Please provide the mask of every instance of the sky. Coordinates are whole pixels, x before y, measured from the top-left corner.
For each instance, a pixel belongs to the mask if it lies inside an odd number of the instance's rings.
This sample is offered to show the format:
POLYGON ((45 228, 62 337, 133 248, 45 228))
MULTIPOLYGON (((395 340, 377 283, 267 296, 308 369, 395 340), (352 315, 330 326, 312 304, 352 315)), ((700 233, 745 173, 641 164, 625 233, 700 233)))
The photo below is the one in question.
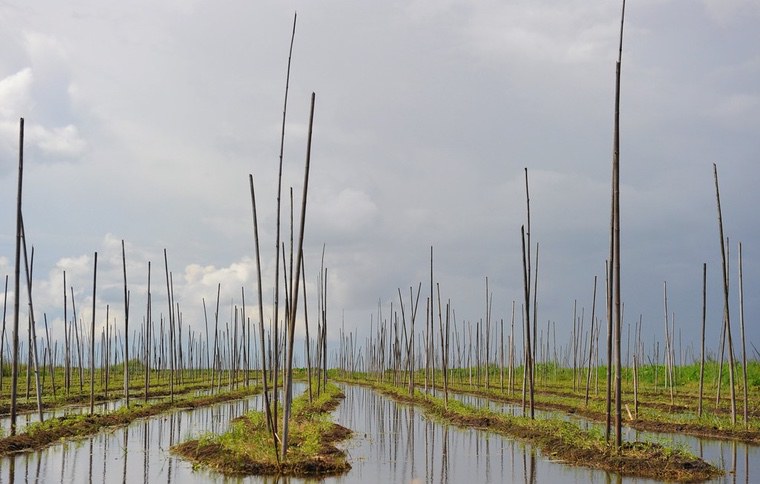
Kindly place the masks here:
MULTIPOLYGON (((28 242, 34 246, 34 308, 39 332, 46 315, 53 338, 62 338, 64 269, 82 321, 91 321, 94 252, 98 253, 96 324, 124 325, 121 241, 125 240, 131 319, 137 325, 145 316, 148 260, 152 265, 153 316, 168 311, 163 250, 187 327, 204 331, 203 300, 211 306, 221 285, 220 323, 229 322, 244 288, 248 315, 257 314, 255 253, 248 174, 255 178, 261 239, 265 321, 272 316, 277 181, 286 68, 294 12, 298 14, 289 90, 283 166, 283 221, 289 221, 291 186, 299 221, 311 92, 316 98, 304 250, 311 325, 316 319, 316 286, 323 246, 327 268, 330 339, 336 340, 341 325, 364 341, 371 326, 398 309, 398 293, 423 283, 420 314, 429 294, 430 247, 434 254, 434 277, 444 301, 450 301, 459 326, 486 318, 486 277, 492 298, 492 320, 510 324, 512 302, 522 299, 521 225, 525 224, 525 168, 529 174, 532 244, 538 243, 538 322, 542 332, 551 323, 558 347, 569 340, 575 304, 589 326, 595 275, 598 279, 597 317, 603 316, 604 266, 608 253, 614 86, 621 4, 610 0, 436 1, 126 1, 69 1, 0 2, 0 226, 0 277, 8 273, 13 291, 19 117, 25 117, 23 209, 28 242)), ((703 263, 708 263, 707 345, 717 351, 723 310, 713 163, 718 167, 725 232, 729 240, 732 332, 739 338, 738 242, 742 242, 744 295, 749 357, 758 341, 758 240, 760 125, 760 4, 755 0, 640 0, 626 5, 621 84, 621 251, 624 330, 641 319, 646 351, 664 343, 664 283, 682 350, 700 341, 703 263)))

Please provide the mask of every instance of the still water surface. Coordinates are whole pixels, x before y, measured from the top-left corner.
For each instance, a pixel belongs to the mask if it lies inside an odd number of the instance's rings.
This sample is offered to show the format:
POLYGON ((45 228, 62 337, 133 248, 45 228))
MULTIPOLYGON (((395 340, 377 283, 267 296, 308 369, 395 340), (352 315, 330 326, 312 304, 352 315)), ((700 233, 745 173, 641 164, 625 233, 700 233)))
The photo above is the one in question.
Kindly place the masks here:
MULTIPOLYGON (((168 483, 223 482, 293 483, 310 482, 351 483, 397 482, 402 483, 452 483, 509 482, 532 483, 554 482, 603 483, 642 483, 655 481, 626 478, 600 471, 570 466, 547 459, 529 445, 480 430, 462 429, 425 418, 420 411, 408 405, 397 403, 363 387, 342 385, 346 398, 332 414, 335 421, 355 431, 355 437, 340 445, 347 450, 353 469, 345 475, 318 480, 259 478, 227 478, 206 470, 194 470, 191 464, 170 454, 168 449, 173 445, 207 432, 223 432, 232 419, 250 410, 261 408, 261 395, 193 410, 179 410, 76 441, 63 442, 37 452, 22 453, 0 459, 0 483, 44 482, 59 483, 82 482, 168 483)), ((656 438, 673 440, 700 447, 706 459, 736 472, 718 480, 724 482, 752 482, 749 476, 760 476, 758 447, 658 434, 656 438)), ((499 408, 500 403, 462 396, 471 403, 499 408)), ((296 385, 295 392, 304 391, 305 385, 296 385)), ((629 438, 643 438, 629 433, 629 438)))

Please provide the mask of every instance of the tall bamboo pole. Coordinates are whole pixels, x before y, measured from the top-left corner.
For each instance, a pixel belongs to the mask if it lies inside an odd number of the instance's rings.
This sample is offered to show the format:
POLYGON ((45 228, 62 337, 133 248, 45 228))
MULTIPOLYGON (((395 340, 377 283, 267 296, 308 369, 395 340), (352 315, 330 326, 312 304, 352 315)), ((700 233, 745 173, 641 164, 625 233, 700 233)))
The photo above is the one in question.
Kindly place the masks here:
POLYGON ((150 361, 151 347, 151 328, 152 324, 151 319, 152 318, 151 311, 151 261, 148 261, 147 270, 147 298, 146 311, 145 334, 145 386, 144 397, 146 404, 149 397, 150 369, 151 367, 150 361))
POLYGON ((12 374, 10 412, 11 416, 10 433, 11 437, 16 434, 18 373, 19 343, 18 333, 19 327, 20 262, 22 235, 22 196, 23 162, 24 119, 20 117, 19 148, 19 154, 17 200, 16 228, 15 266, 14 277, 14 300, 13 347, 12 374))
MULTIPOLYGON (((735 373, 734 366, 735 363, 731 333, 729 303, 729 293, 728 266, 726 250, 724 242, 724 237, 722 215, 720 201, 719 188, 717 170, 717 165, 714 163, 714 174, 720 238, 722 261, 724 296, 724 327, 728 343, 729 353, 729 370, 731 398, 731 407, 732 423, 736 425, 736 401, 734 377, 735 373)), ((720 387, 720 380, 718 384, 720 387)))
POLYGON ((613 275, 614 301, 615 349, 615 356, 616 364, 615 371, 616 429, 616 446, 619 450, 622 445, 622 414, 621 349, 621 284, 620 223, 620 174, 619 161, 620 147, 619 143, 620 95, 620 84, 622 53, 625 6, 625 0, 623 0, 621 15, 619 53, 616 68, 616 81, 613 162, 614 205, 613 220, 614 242, 613 275))
POLYGON ((94 384, 95 376, 94 378, 95 354, 95 318, 96 296, 97 266, 97 252, 94 252, 94 259, 93 282, 92 320, 91 325, 90 344, 91 342, 90 365, 90 415, 94 415, 94 384))
POLYGON ((121 240, 122 249, 122 254, 124 289, 124 342, 124 394, 126 407, 129 408, 129 294, 127 284, 126 259, 124 239, 121 240))
POLYGON ((165 273, 167 293, 167 297, 169 309, 168 314, 170 354, 170 399, 172 403, 174 399, 175 361, 175 350, 174 317, 172 293, 171 294, 168 266, 167 250, 164 248, 165 273))
MULTIPOLYGON (((525 333, 525 358, 524 365, 527 370, 529 395, 530 418, 534 420, 534 397, 533 374, 533 357, 531 349, 530 312, 530 282, 528 272, 528 266, 526 248, 526 234, 524 226, 522 228, 522 245, 524 286, 525 306, 524 311, 525 333)), ((522 384, 525 386, 525 382, 522 384)))
POLYGON ((278 353, 278 344, 279 330, 278 326, 279 316, 279 265, 280 243, 281 209, 282 174, 286 117, 291 63, 293 47, 297 21, 297 12, 293 20, 293 26, 288 58, 284 102, 283 107, 282 123, 280 144, 277 201, 276 234, 275 249, 275 274, 273 332, 274 341, 273 374, 274 389, 273 398, 273 407, 274 421, 277 421, 277 403, 278 399, 277 390, 278 366, 279 362, 278 353))
POLYGON ((748 381, 746 353, 744 315, 744 300, 743 277, 742 250, 741 241, 738 246, 739 268, 739 281, 740 327, 742 350, 743 387, 743 415, 745 428, 748 428, 748 392, 747 385, 748 381))
POLYGON ((277 444, 276 426, 272 414, 269 399, 269 394, 267 376, 266 350, 264 328, 262 285, 258 227, 255 194, 253 176, 249 174, 249 181, 251 194, 254 231, 254 239, 257 268, 257 282, 258 296, 259 318, 259 335, 261 351, 261 358, 262 380, 265 410, 268 426, 271 431, 272 435, 273 448, 275 456, 279 464, 279 454, 277 444))
POLYGON ((703 263, 702 313, 702 322, 701 345, 700 372, 698 408, 698 417, 702 417, 703 407, 702 403, 703 395, 704 373, 705 351, 705 340, 706 318, 706 294, 707 264, 703 263))
POLYGON ((612 400, 611 396, 612 392, 612 365, 613 361, 612 354, 613 330, 612 312, 613 302, 610 262, 606 260, 605 269, 607 307, 607 346, 606 391, 606 416, 605 439, 608 443, 610 441, 612 420, 611 404, 612 400))
POLYGON ((306 157, 301 210, 300 228, 295 271, 295 281, 291 279, 291 283, 294 287, 290 297, 290 319, 288 327, 288 341, 286 369, 287 387, 285 391, 285 402, 283 416, 283 433, 282 458, 285 458, 288 442, 288 421, 290 416, 292 397, 292 377, 293 343, 295 336, 295 327, 300 279, 297 275, 300 274, 303 255, 303 242, 305 227, 310 164, 312 142, 315 93, 311 94, 311 100, 306 157))
POLYGON ((71 338, 67 314, 67 296, 66 273, 64 269, 63 274, 63 303, 64 315, 63 322, 65 351, 64 358, 64 383, 66 396, 68 396, 70 388, 71 378, 71 355, 70 344, 71 338))

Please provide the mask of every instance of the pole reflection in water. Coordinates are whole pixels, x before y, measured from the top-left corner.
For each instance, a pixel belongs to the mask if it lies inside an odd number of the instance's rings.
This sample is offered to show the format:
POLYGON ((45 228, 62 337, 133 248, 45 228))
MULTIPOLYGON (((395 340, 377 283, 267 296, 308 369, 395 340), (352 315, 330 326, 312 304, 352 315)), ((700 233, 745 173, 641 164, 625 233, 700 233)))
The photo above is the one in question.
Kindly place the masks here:
MULTIPOLYGON (((623 427, 623 437, 625 441, 649 441, 660 442, 670 446, 683 446, 688 450, 708 462, 725 470, 727 474, 716 482, 731 482, 740 481, 751 482, 750 475, 760 475, 760 446, 748 445, 740 442, 709 439, 703 439, 683 434, 638 431, 629 427, 623 427), (747 456, 748 465, 740 469, 736 462, 738 453, 743 451, 747 456), (752 469, 748 463, 752 462, 752 469), (748 458, 751 453, 752 459, 748 458)), ((487 408, 505 413, 512 413, 516 405, 511 403, 495 401, 479 396, 451 392, 448 397, 479 408, 487 408)), ((577 415, 566 414, 556 411, 542 411, 536 410, 536 416, 551 416, 564 419, 580 425, 583 429, 590 429, 595 428, 603 431, 603 424, 589 420, 577 415)))
MULTIPOLYGON (((124 482, 177 482, 184 484, 213 482, 298 483, 306 482, 353 483, 395 482, 406 483, 476 483, 487 482, 510 483, 566 482, 589 483, 643 483, 652 481, 623 478, 618 475, 550 461, 528 444, 479 430, 463 429, 426 418, 419 409, 392 401, 366 388, 343 385, 345 399, 333 413, 333 420, 355 431, 355 437, 340 446, 346 449, 353 469, 345 475, 313 481, 299 479, 269 478, 230 479, 209 471, 193 469, 191 464, 168 453, 170 446, 206 432, 219 432, 227 429, 230 421, 251 408, 261 408, 260 397, 193 410, 176 411, 136 422, 127 427, 105 431, 88 439, 60 443, 34 453, 26 453, 0 458, 0 482, 124 482)), ((733 443, 694 440, 696 449, 701 444, 706 459, 734 471, 715 482, 752 482, 749 475, 760 475, 760 448, 733 443), (744 455, 744 465, 736 465, 741 451, 744 455)), ((294 391, 304 391, 304 385, 294 391)))
MULTIPOLYGON (((220 432, 227 429, 230 421, 251 409, 261 407, 261 396, 256 396, 243 400, 223 403, 192 410, 179 410, 136 421, 128 426, 104 431, 88 438, 58 443, 36 452, 29 452, 0 457, 0 484, 22 482, 68 483, 75 482, 140 482, 149 483, 160 482, 189 484, 195 482, 232 482, 218 474, 202 470, 194 471, 191 463, 178 458, 169 452, 171 446, 207 432, 220 432), (15 472, 23 465, 23 472, 15 472)), ((297 391, 302 391, 306 385, 293 385, 297 391)))
MULTIPOLYGON (((473 429, 462 429, 425 418, 419 410, 404 404, 398 404, 363 387, 341 386, 347 398, 333 414, 337 422, 355 431, 355 438, 342 446, 347 449, 353 469, 346 475, 324 481, 345 483, 360 482, 452 482, 545 482, 642 483, 658 481, 625 477, 602 471, 567 465, 549 460, 528 444, 473 429), (395 456, 404 456, 405 462, 396 462, 395 456), (424 435, 415 442, 415 433, 424 435), (404 425, 398 425, 397 414, 404 425)), ((748 474, 760 474, 760 447, 741 444, 697 439, 677 434, 636 434, 630 428, 628 438, 692 444, 698 454, 700 443, 705 458, 731 472, 713 482, 752 482, 748 474), (746 465, 741 468, 735 464, 734 449, 744 452, 746 465)), ((490 402, 491 409, 511 412, 510 407, 502 408, 498 402, 490 402)))

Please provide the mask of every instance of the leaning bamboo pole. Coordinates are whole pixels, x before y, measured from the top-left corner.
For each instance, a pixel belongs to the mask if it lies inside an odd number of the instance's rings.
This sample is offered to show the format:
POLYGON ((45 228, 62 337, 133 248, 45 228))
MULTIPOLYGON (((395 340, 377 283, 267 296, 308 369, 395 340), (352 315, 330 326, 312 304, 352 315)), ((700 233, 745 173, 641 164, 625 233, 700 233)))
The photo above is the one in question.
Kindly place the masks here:
POLYGON ((256 257, 257 271, 258 304, 259 310, 259 335, 261 351, 261 365, 264 402, 267 424, 272 434, 273 449, 276 458, 279 464, 279 455, 277 443, 277 429, 272 414, 269 399, 269 394, 267 376, 266 347, 265 343, 264 326, 263 308, 262 285, 258 227, 254 185, 253 176, 249 174, 249 180, 251 195, 254 232, 254 241, 256 257))
POLYGON ((46 313, 43 313, 47 343, 47 353, 50 367, 51 377, 51 384, 54 398, 57 397, 55 377, 53 352, 52 349, 48 324, 47 320, 46 313))
MULTIPOLYGON (((288 336, 287 358, 285 371, 286 371, 287 386, 285 390, 285 396, 283 416, 283 435, 281 452, 284 460, 287 451, 288 441, 288 422, 290 415, 292 399, 292 381, 293 343, 295 336, 295 327, 299 288, 301 278, 296 276, 294 282, 291 276, 291 283, 293 287, 290 297, 288 336)), ((299 237, 296 261, 295 275, 300 274, 303 255, 303 242, 305 227, 308 188, 311 154, 315 97, 315 93, 312 92, 307 142, 305 169, 303 188, 299 237)))
MULTIPOLYGON (((729 373, 731 400, 731 409, 732 423, 736 425, 736 401, 734 377, 735 373, 734 365, 735 365, 730 323, 729 296, 728 265, 726 250, 724 242, 724 237, 722 215, 720 201, 719 188, 717 170, 717 165, 713 163, 716 194, 721 249, 723 273, 724 303, 724 325, 729 352, 729 373)), ((718 384, 720 387, 720 380, 718 384)))
POLYGON ((3 313, 2 330, 0 334, 0 390, 2 387, 3 379, 4 357, 6 326, 7 299, 8 291, 8 281, 9 277, 7 274, 5 277, 5 285, 4 296, 3 313))
POLYGON ((36 398, 39 417, 41 422, 43 421, 42 404, 42 400, 39 371, 39 362, 36 338, 36 323, 33 309, 32 286, 32 279, 34 255, 34 248, 32 247, 31 263, 27 257, 26 235, 22 218, 21 226, 25 268, 27 284, 29 312, 29 316, 28 320, 29 326, 29 359, 32 359, 34 366, 35 382, 36 398))
POLYGON ((585 406, 588 406, 590 383, 591 385, 591 380, 592 362, 594 345, 593 344, 594 339, 595 321, 596 294, 597 290, 597 275, 594 278, 594 285, 592 303, 592 308, 591 323, 588 360, 588 367, 586 383, 585 398, 585 406))
POLYGON ((172 295, 170 288, 170 282, 168 266, 167 250, 164 248, 165 275, 167 292, 167 298, 169 309, 168 313, 169 333, 170 355, 170 401, 174 403, 175 361, 175 343, 174 320, 173 302, 172 295))

